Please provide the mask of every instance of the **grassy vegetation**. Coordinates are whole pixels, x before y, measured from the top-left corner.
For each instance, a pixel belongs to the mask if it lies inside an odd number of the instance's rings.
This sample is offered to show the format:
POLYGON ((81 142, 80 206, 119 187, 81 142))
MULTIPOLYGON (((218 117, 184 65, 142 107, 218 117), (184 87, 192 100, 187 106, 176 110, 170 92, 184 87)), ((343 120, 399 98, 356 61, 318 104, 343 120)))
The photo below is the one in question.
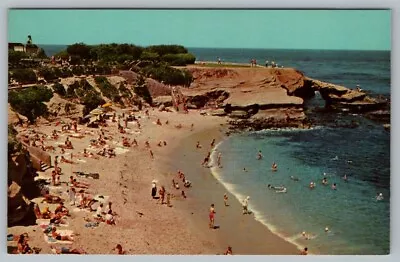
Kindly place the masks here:
POLYGON ((227 68, 225 67, 234 68, 250 68, 251 66, 250 64, 246 64, 230 63, 220 63, 222 64, 214 63, 207 62, 205 63, 196 63, 196 66, 204 67, 219 68, 227 68))

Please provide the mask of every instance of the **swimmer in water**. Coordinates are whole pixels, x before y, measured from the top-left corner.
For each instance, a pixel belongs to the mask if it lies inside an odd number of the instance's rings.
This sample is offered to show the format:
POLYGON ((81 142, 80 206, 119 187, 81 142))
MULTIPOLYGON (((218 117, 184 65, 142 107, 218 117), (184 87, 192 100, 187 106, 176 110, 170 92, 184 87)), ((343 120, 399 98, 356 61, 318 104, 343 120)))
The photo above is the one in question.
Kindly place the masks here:
POLYGON ((310 182, 309 188, 312 189, 316 188, 315 187, 315 183, 314 182, 310 182))
POLYGON ((286 187, 284 187, 281 189, 276 191, 276 193, 287 193, 287 191, 286 187))
POLYGON ((325 176, 322 181, 323 186, 324 185, 328 185, 328 182, 325 176))
POLYGON ((261 150, 260 149, 257 156, 257 160, 261 160, 263 157, 261 150))
POLYGON ((299 181, 299 178, 292 176, 290 176, 290 179, 295 181, 299 181))
POLYGON ((334 183, 331 188, 334 190, 336 190, 337 189, 336 184, 337 183, 334 183))
POLYGON ((272 167, 271 167, 273 171, 276 171, 277 169, 277 164, 274 162, 273 161, 272 167))
POLYGON ((327 227, 325 227, 325 232, 329 232, 329 228, 327 227))
POLYGON ((246 168, 243 168, 243 171, 246 172, 247 172, 246 168))
POLYGON ((380 192, 378 195, 377 193, 376 200, 379 201, 380 201, 384 199, 383 196, 382 192, 381 194, 380 192))
POLYGON ((347 182, 348 180, 346 173, 342 178, 343 178, 343 180, 347 182))
POLYGON ((339 160, 338 156, 335 156, 335 157, 330 160, 336 161, 339 160))

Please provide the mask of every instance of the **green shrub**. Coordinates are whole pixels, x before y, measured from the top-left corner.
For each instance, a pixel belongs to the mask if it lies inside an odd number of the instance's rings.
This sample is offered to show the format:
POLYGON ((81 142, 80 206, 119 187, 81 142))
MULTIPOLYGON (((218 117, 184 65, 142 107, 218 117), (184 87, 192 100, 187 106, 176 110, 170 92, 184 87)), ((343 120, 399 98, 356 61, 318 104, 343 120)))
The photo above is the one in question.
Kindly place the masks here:
POLYGON ((175 85, 179 85, 188 86, 192 83, 193 79, 192 75, 189 71, 176 69, 164 64, 160 64, 156 65, 150 65, 144 68, 143 71, 146 76, 158 80, 159 82, 163 82, 166 84, 175 85))
POLYGON ((134 87, 134 93, 143 98, 148 104, 152 105, 152 98, 145 81, 145 77, 143 75, 139 74, 135 84, 134 87))
POLYGON ((132 96, 131 92, 125 87, 124 83, 121 82, 119 88, 119 92, 121 93, 122 97, 127 98, 131 98, 132 96))
POLYGON ((167 54, 163 56, 162 56, 161 60, 168 63, 169 65, 174 66, 184 66, 188 64, 194 64, 196 58, 194 55, 187 53, 185 54, 167 54))
POLYGON ((72 57, 76 57, 82 59, 90 59, 91 57, 91 47, 83 43, 76 43, 72 45, 69 45, 66 50, 68 54, 72 57))
POLYGON ((46 115, 48 111, 46 105, 42 102, 48 102, 53 96, 52 91, 46 87, 42 86, 36 86, 16 91, 9 91, 9 102, 12 108, 17 112, 27 117, 30 122, 33 123, 37 117, 46 115))
POLYGON ((178 45, 154 45, 145 48, 144 52, 149 52, 156 53, 160 56, 162 56, 166 54, 174 54, 187 53, 188 51, 185 47, 178 45))
POLYGON ((108 98, 112 101, 119 101, 120 97, 118 90, 118 89, 109 82, 106 77, 100 76, 96 77, 95 76, 95 81, 97 84, 100 90, 103 95, 104 96, 108 98))
POLYGON ((101 97, 99 93, 93 90, 86 93, 85 95, 81 100, 81 101, 84 106, 83 112, 84 116, 88 114, 93 110, 99 106, 105 103, 104 99, 101 97))
POLYGON ((77 98, 76 89, 80 88, 79 87, 79 84, 76 80, 73 84, 69 85, 67 90, 66 91, 66 98, 77 98))
POLYGON ((27 53, 18 51, 10 50, 9 48, 8 53, 8 62, 14 64, 15 64, 19 63, 21 59, 25 58, 29 58, 29 55, 27 53))
POLYGON ((67 94, 65 89, 63 85, 59 83, 54 83, 52 87, 55 93, 56 93, 62 97, 65 97, 66 95, 67 94))
POLYGON ((16 69, 11 71, 13 80, 14 79, 21 84, 25 84, 36 83, 37 81, 37 77, 35 73, 32 69, 16 69))
POLYGON ((61 59, 66 60, 69 58, 69 54, 68 54, 67 50, 62 50, 64 51, 60 51, 60 52, 55 54, 54 56, 56 57, 60 57, 61 59))
POLYGON ((73 75, 78 76, 83 75, 85 71, 84 68, 84 67, 77 65, 74 66, 73 65, 71 70, 73 75))
POLYGON ((38 75, 42 77, 47 81, 51 81, 57 79, 61 73, 60 74, 59 70, 57 71, 56 71, 52 68, 47 67, 43 67, 38 70, 38 75), (58 73, 59 75, 55 74, 58 73))
POLYGON ((159 60, 159 56, 158 54, 154 52, 149 52, 145 51, 141 54, 140 59, 143 60, 157 61, 159 60))

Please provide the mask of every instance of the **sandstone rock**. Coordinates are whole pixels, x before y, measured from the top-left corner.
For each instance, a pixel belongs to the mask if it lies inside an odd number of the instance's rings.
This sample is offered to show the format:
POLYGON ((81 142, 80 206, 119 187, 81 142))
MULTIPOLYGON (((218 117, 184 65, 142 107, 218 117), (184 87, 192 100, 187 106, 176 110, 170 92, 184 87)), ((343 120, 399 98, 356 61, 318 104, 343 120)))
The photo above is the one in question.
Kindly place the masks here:
POLYGON ((172 97, 170 96, 159 96, 153 99, 153 104, 156 106, 164 105, 166 107, 172 106, 172 97))
POLYGON ((228 115, 232 118, 245 119, 249 118, 249 113, 248 115, 247 111, 240 111, 237 110, 233 111, 228 115))
POLYGON ((211 112, 212 117, 213 116, 226 116, 227 114, 224 109, 218 109, 211 112))

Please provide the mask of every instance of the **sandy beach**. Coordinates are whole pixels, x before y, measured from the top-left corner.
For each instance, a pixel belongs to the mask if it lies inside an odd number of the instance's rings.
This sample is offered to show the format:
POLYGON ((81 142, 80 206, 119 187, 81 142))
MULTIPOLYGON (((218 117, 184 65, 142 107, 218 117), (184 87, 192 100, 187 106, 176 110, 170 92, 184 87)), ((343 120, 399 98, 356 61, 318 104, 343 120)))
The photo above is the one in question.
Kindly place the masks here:
MULTIPOLYGON (((83 211, 69 205, 67 200, 65 206, 70 210, 70 216, 66 218, 68 225, 59 228, 63 230, 72 230, 75 235, 73 243, 66 246, 73 248, 82 248, 87 254, 111 254, 116 252, 112 249, 119 243, 128 254, 222 254, 228 245, 232 246, 234 254, 298 254, 297 248, 275 235, 249 215, 242 215, 240 203, 228 194, 230 207, 225 207, 223 203, 224 188, 212 176, 209 169, 201 166, 201 162, 210 147, 211 140, 215 137, 218 143, 224 137, 225 118, 200 115, 198 111, 190 111, 187 115, 150 109, 149 117, 142 112, 134 114, 140 117, 141 130, 132 122, 128 122, 127 134, 120 134, 117 129, 117 123, 108 122, 108 127, 102 128, 106 135, 113 138, 106 143, 116 148, 117 156, 113 158, 100 157, 98 160, 81 156, 86 147, 89 152, 90 139, 95 139, 98 135, 99 129, 93 129, 78 125, 79 134, 85 134, 83 138, 69 137, 75 149, 66 150, 65 156, 68 160, 72 152, 74 164, 59 163, 62 169, 61 182, 67 182, 74 171, 100 173, 100 179, 88 179, 77 177, 78 181, 90 184, 88 191, 94 195, 108 196, 116 213, 116 226, 100 223, 98 227, 90 228, 85 227, 89 220, 93 221, 93 212, 83 211), (151 197, 151 181, 158 180, 157 187, 165 186, 167 193, 171 193, 171 208, 151 197), (208 229, 208 210, 211 203, 216 205, 216 223, 219 229, 208 229), (177 170, 182 170, 188 180, 192 182, 192 188, 185 188, 177 176, 177 170), (123 136, 138 140, 138 147, 125 147, 121 145, 123 136), (186 200, 181 195, 181 191, 172 187, 172 178, 179 182, 180 188, 185 190, 186 200), (196 141, 200 141, 204 148, 196 150, 196 141), (167 145, 157 146, 158 141, 166 141, 167 145), (146 139, 150 144, 151 149, 145 147, 146 139), (154 152, 154 159, 150 157, 149 149, 154 152), (156 124, 157 119, 161 120, 162 126, 156 124), (183 128, 176 128, 180 123, 183 128)), ((38 225, 24 227, 18 226, 8 228, 8 234, 28 233, 30 246, 40 248, 42 253, 52 253, 51 246, 64 246, 45 242, 43 231, 38 225)), ((56 155, 61 156, 58 145, 74 132, 61 134, 57 141, 47 140, 45 145, 54 145, 57 151, 51 154, 53 160, 56 155)), ((56 127, 54 122, 50 126, 40 125, 33 130, 49 135, 55 129, 60 130, 60 126, 56 127)), ((57 193, 62 198, 67 199, 67 185, 51 189, 51 194, 57 193)), ((51 179, 51 168, 43 172, 39 172, 39 176, 51 179)), ((47 205, 53 212, 56 205, 39 203, 41 210, 47 205)), ((9 251, 16 245, 8 241, 9 251)), ((121 114, 120 109, 116 109, 117 115, 121 114)))

